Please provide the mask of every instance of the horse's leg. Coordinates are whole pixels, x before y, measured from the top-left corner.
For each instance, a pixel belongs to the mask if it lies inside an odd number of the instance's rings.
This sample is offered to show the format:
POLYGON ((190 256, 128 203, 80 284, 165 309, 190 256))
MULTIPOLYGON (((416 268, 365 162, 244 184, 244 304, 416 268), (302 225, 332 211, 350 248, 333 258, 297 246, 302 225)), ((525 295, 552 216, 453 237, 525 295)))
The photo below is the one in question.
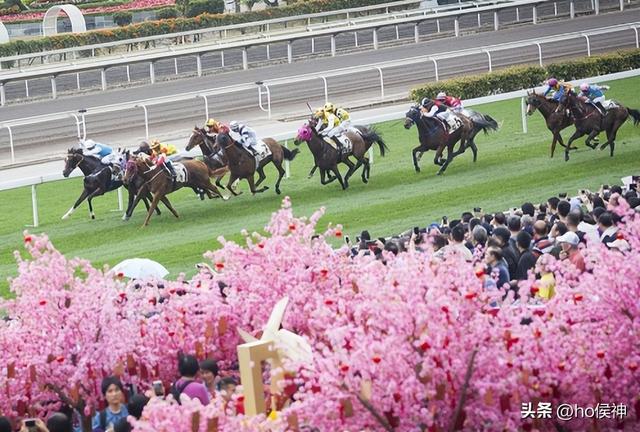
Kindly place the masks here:
POLYGON ((337 164, 331 168, 331 170, 334 174, 335 178, 337 178, 342 187, 343 190, 346 190, 348 187, 348 182, 346 178, 343 179, 338 169, 337 164))
POLYGON ((264 187, 260 189, 256 189, 256 188, 253 175, 249 175, 246 179, 249 185, 251 193, 254 195, 258 193, 261 193, 268 189, 268 187, 264 187))
POLYGON ((345 176, 344 175, 344 180, 347 181, 360 166, 361 164, 359 160, 357 164, 355 164, 350 160, 348 156, 347 156, 338 162, 341 162, 348 166, 348 170, 345 176))
POLYGON ((453 147, 456 143, 449 143, 447 146, 447 158, 441 167, 437 174, 438 175, 442 175, 454 157, 453 147))
POLYGON ((84 187, 83 191, 80 196, 76 201, 74 205, 70 208, 68 212, 63 215, 61 219, 66 220, 64 219, 70 218, 69 217, 81 203, 83 201, 84 201, 89 194, 88 190, 84 187))
POLYGON ((315 164, 310 171, 308 175, 308 179, 311 179, 315 172, 318 168, 318 166, 319 165, 315 164))
POLYGON ((444 151, 445 146, 444 145, 440 145, 442 146, 439 146, 434 157, 434 164, 438 166, 440 166, 444 165, 444 162, 441 161, 442 155, 444 151))
POLYGON ((238 178, 232 171, 230 174, 230 177, 227 184, 226 189, 228 189, 233 195, 237 196, 243 193, 241 192, 243 191, 236 192, 232 186, 233 186, 233 184, 238 178))
POLYGON ((179 216, 177 212, 172 206, 166 195, 160 198, 160 201, 164 203, 165 205, 177 219, 179 216))
POLYGON ((412 155, 414 167, 416 172, 420 173, 420 168, 418 165, 418 159, 417 157, 418 153, 422 153, 420 150, 421 147, 419 146, 412 150, 412 155))
POLYGON ((361 176, 363 183, 367 184, 369 179, 370 173, 370 163, 368 157, 364 157, 360 160, 363 165, 362 176, 361 176))
POLYGON ((598 130, 592 130, 588 135, 585 141, 585 145, 590 146, 588 147, 594 148, 595 146, 596 145, 592 146, 591 143, 591 141, 601 132, 598 130))
POLYGON ((281 181, 285 174, 285 170, 282 166, 281 162, 276 162, 274 159, 273 163, 277 170, 279 175, 277 181, 275 185, 275 190, 277 194, 281 194, 280 185, 281 181))
POLYGON ((88 202, 90 218, 95 220, 95 215, 93 210, 92 201, 92 200, 95 196, 102 195, 101 190, 100 188, 97 188, 87 196, 87 202, 88 202))
POLYGON ((155 194, 151 203, 150 208, 144 221, 142 227, 146 227, 147 226, 155 208, 156 208, 159 201, 161 197, 161 195, 163 196, 165 195, 160 192, 159 192, 155 194))
MULTIPOLYGON (((556 146, 556 143, 560 141, 558 140, 559 132, 555 130, 553 131, 552 132, 552 138, 551 149, 551 153, 550 157, 553 158, 556 146)), ((563 145, 564 147, 564 144, 560 144, 563 145)))
POLYGON ((565 148, 565 161, 569 161, 569 151, 571 147, 572 142, 574 141, 585 134, 585 132, 579 129, 578 128, 570 138, 565 148))
POLYGON ((326 185, 331 183, 336 180, 337 180, 337 176, 331 175, 331 171, 323 169, 320 169, 321 183, 322 185, 326 185))
MULTIPOLYGON (((257 188, 266 178, 265 174, 264 173, 264 165, 261 165, 257 167, 256 171, 259 175, 259 177, 256 183, 255 184, 257 188)), ((275 159, 273 162, 275 166, 276 164, 275 159)))
POLYGON ((472 151, 473 155, 473 160, 474 164, 477 160, 477 157, 478 149, 476 144, 474 140, 469 141, 469 145, 472 151))

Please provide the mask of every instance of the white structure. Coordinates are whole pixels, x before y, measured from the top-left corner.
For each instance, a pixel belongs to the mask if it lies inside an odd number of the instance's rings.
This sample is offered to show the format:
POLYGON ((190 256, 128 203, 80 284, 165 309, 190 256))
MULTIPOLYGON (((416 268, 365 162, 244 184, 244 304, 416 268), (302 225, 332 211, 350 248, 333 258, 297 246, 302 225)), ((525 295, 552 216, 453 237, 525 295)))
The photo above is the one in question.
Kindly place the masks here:
POLYGON ((9 42, 9 35, 7 30, 3 23, 0 20, 0 43, 5 43, 9 42))
POLYGON ((67 4, 63 5, 53 6, 47 10, 44 16, 42 24, 43 36, 49 36, 57 34, 57 20, 60 12, 64 12, 70 19, 73 33, 77 33, 86 32, 86 25, 84 17, 80 9, 73 5, 67 4))

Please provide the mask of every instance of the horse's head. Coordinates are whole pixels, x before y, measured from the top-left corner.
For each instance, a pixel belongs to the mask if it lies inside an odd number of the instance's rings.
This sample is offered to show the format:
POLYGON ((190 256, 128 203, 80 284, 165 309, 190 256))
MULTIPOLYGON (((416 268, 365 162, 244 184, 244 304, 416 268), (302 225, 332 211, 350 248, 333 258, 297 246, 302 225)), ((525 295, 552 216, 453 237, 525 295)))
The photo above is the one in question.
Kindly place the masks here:
POLYGON ((417 123, 420 118, 420 111, 418 106, 414 104, 405 115, 405 120, 404 125, 405 129, 410 129, 413 124, 417 123))
POLYGON ((188 143, 186 147, 186 151, 189 151, 195 147, 205 143, 205 134, 204 130, 195 126, 190 136, 188 143))
POLYGON ((71 148, 68 151, 67 155, 64 160, 65 164, 63 171, 63 176, 68 177, 73 170, 80 164, 84 157, 80 149, 71 148))
POLYGON ((537 94, 533 91, 529 92, 527 92, 527 100, 526 98, 527 106, 527 112, 526 110, 527 115, 531 115, 539 108, 542 103, 542 99, 543 97, 537 94))
POLYGON ((125 169, 123 177, 123 183, 128 185, 131 181, 137 174, 139 170, 138 166, 140 162, 140 159, 136 157, 131 157, 126 161, 125 165, 125 169))
POLYGON ((310 141, 313 135, 312 128, 308 123, 305 123, 298 129, 296 137, 294 141, 296 145, 298 145, 303 141, 307 142, 310 141))

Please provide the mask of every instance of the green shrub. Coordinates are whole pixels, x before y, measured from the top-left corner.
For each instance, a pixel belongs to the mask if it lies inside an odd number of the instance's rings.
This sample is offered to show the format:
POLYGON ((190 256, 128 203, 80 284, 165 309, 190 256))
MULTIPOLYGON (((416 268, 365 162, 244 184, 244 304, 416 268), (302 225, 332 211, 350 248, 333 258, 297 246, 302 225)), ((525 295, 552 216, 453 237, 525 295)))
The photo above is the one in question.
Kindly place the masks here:
POLYGON ((189 2, 186 13, 186 17, 195 17, 201 15, 205 13, 212 14, 221 14, 224 10, 224 0, 195 0, 190 2, 189 2))
POLYGON ((488 96, 494 94, 536 87, 544 83, 547 78, 552 76, 562 80, 572 80, 618 72, 631 69, 640 68, 640 50, 637 49, 590 57, 544 66, 517 66, 486 74, 469 76, 429 83, 413 89, 409 96, 416 101, 420 101, 423 97, 433 98, 441 91, 466 99, 488 96))
POLYGON ((177 18, 178 16, 178 12, 176 8, 174 7, 168 7, 160 9, 156 13, 156 18, 159 19, 166 19, 177 18))
POLYGON ((128 11, 120 11, 113 14, 113 19, 115 23, 119 26, 126 26, 132 23, 133 17, 133 16, 132 12, 128 11))

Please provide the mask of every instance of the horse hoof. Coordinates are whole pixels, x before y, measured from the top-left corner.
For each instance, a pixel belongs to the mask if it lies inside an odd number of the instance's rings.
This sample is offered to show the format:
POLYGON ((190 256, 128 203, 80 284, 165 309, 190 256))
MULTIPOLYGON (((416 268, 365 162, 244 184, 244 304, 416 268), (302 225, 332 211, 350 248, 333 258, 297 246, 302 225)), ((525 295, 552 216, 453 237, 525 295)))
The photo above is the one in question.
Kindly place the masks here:
POLYGON ((61 220, 65 220, 69 218, 69 215, 66 214, 62 216, 61 219, 61 220))
POLYGON ((131 218, 130 217, 129 218, 126 214, 122 216, 122 219, 123 221, 127 221, 131 218))
POLYGON ((281 193, 280 189, 276 189, 275 192, 276 190, 276 194, 280 195, 281 193))
POLYGON ((416 167, 415 170, 417 173, 420 173, 421 171, 419 167, 416 167))
POLYGON ((569 160, 569 156, 567 155, 569 154, 565 155, 565 162, 568 162, 569 160))
POLYGON ((93 213, 91 216, 92 221, 93 220, 95 220, 95 216, 93 213))

